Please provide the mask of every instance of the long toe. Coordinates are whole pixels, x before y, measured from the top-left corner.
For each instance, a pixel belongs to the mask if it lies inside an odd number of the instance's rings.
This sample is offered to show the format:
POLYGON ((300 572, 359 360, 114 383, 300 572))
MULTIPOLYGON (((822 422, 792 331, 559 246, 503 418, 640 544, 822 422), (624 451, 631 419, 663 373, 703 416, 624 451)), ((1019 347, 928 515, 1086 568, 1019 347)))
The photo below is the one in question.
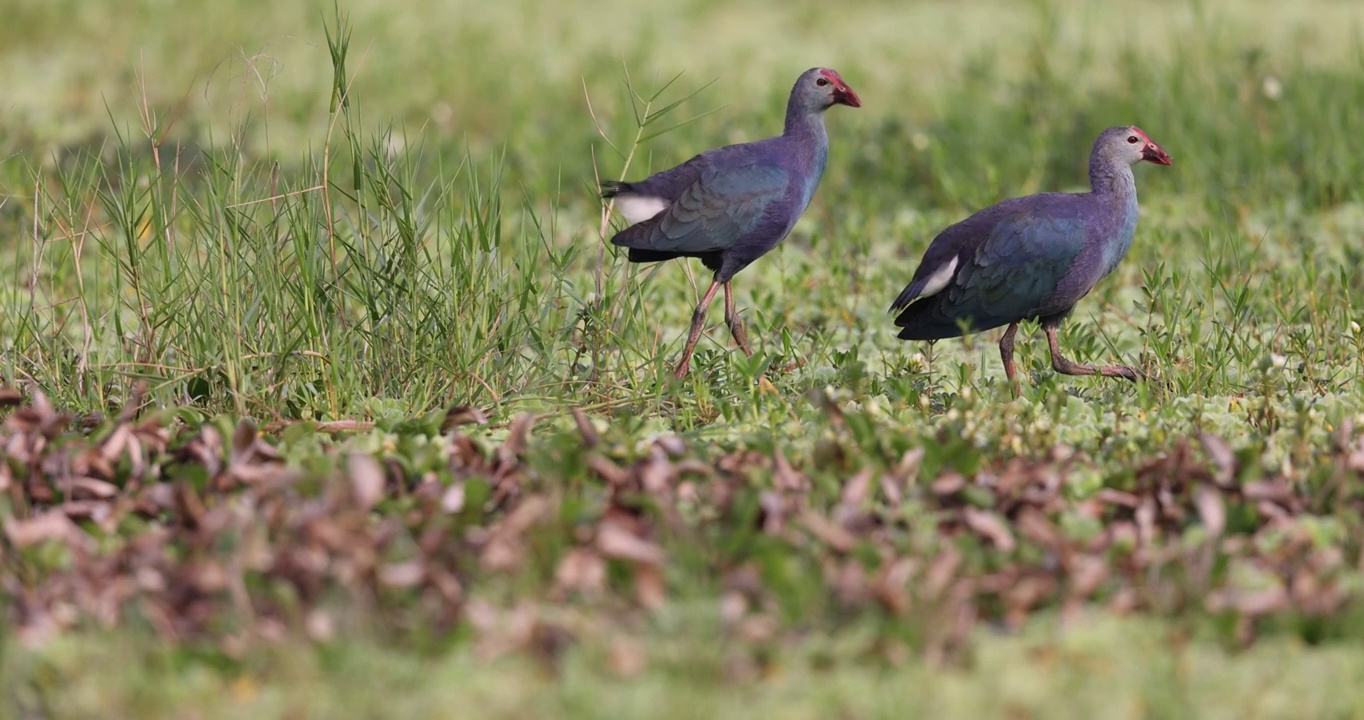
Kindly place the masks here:
POLYGON ((1149 382, 1151 378, 1144 373, 1131 367, 1125 366, 1116 366, 1121 376, 1133 382, 1149 382))

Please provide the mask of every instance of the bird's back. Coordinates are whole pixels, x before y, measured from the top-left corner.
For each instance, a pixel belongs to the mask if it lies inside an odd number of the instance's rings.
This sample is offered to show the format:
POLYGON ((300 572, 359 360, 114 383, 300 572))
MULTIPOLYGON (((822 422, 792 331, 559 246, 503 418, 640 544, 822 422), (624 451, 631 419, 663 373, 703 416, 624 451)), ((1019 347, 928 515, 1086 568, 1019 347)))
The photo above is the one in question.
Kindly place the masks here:
POLYGON ((929 340, 960 336, 962 322, 975 332, 1021 320, 1064 312, 1090 290, 1099 277, 1088 278, 1086 248, 1090 245, 1089 194, 1045 193, 1007 200, 987 208, 943 230, 929 246, 914 277, 892 307, 902 310, 895 320, 903 339, 929 340))
POLYGON ((660 212, 619 232, 612 240, 615 245, 649 251, 685 255, 725 251, 740 245, 771 245, 780 239, 794 222, 788 217, 796 207, 802 212, 813 193, 799 171, 801 158, 790 146, 789 138, 781 136, 756 142, 727 146, 705 152, 678 166, 628 185, 629 194, 657 197, 663 201, 660 212))

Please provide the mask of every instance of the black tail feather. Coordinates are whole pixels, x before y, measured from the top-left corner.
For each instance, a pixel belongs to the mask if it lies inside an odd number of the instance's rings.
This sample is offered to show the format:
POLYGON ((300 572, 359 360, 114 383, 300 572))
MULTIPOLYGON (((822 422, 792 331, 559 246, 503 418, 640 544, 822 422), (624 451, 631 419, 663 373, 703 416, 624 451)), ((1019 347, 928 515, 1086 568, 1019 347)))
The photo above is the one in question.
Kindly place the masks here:
POLYGON ((893 323, 896 327, 904 328, 913 324, 924 308, 918 306, 917 302, 890 308, 890 312, 896 314, 893 323))
POLYGON ((629 248, 628 256, 628 260, 633 263, 647 263, 665 261, 683 256, 675 252, 653 250, 637 248, 629 248))
POLYGON ((609 199, 625 192, 629 192, 631 188, 629 183, 611 180, 603 180, 601 183, 601 197, 604 199, 609 199))
POLYGON ((892 313, 897 313, 907 308, 915 301, 919 299, 919 296, 923 289, 924 283, 922 280, 914 280, 905 287, 889 307, 887 312, 892 313))

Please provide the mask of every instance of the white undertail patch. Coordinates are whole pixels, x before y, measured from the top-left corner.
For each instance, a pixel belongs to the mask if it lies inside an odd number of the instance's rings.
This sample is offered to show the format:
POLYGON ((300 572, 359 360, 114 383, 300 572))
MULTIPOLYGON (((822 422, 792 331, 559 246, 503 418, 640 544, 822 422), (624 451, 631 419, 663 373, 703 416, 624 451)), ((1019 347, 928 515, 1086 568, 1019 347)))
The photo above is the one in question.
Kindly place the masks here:
POLYGON ((653 196, 622 194, 616 197, 614 207, 630 224, 637 224, 653 217, 667 208, 669 204, 661 198, 653 196))
POLYGON ((918 297, 922 298, 930 297, 942 291, 953 278, 958 265, 958 257, 953 257, 951 261, 932 273, 927 279, 918 297))

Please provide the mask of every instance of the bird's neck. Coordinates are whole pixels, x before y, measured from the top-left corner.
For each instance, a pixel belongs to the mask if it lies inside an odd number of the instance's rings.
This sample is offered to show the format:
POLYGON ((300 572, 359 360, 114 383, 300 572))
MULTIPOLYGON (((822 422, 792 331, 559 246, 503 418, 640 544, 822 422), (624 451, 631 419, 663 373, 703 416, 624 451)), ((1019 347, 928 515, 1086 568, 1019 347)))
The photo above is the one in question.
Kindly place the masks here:
POLYGON ((1107 197, 1123 201, 1135 196, 1135 182, 1133 173, 1130 165, 1124 162, 1104 162, 1097 159, 1091 162, 1090 171, 1090 182, 1093 193, 1098 196, 1107 197))
POLYGON ((813 111, 793 105, 788 105, 785 120, 784 135, 813 139, 827 139, 824 121, 823 112, 819 111, 813 111))

